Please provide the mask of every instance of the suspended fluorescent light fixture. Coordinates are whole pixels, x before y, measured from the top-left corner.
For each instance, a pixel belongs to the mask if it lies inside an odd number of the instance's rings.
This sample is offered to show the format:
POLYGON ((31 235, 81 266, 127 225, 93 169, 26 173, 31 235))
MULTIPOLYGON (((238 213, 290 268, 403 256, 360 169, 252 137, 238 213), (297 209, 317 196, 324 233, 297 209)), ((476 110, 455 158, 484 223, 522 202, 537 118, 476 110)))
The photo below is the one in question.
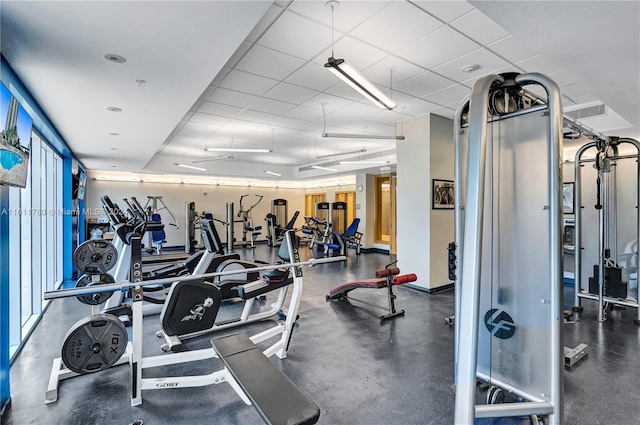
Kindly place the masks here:
POLYGON ((267 174, 268 174, 279 177, 283 176, 279 173, 267 170, 265 171, 263 171, 267 174))
POLYGON ((336 133, 326 133, 326 132, 322 134, 322 137, 327 138, 345 138, 368 139, 373 139, 396 140, 405 140, 405 137, 402 135, 398 136, 392 135, 384 135, 362 134, 336 133))
POLYGON ((270 149, 254 148, 231 148, 233 147, 225 148, 217 148, 209 147, 204 149, 207 151, 212 152, 234 152, 257 153, 268 153, 272 151, 270 149))
POLYGON ((397 106, 395 102, 383 93, 365 77, 343 59, 335 59, 332 55, 324 66, 343 81, 381 109, 386 109, 391 110, 397 106))
POLYGON ((191 165, 184 164, 178 163, 174 163, 174 165, 185 168, 201 171, 207 171, 207 169, 205 168, 195 166, 191 165))
POLYGON ((339 161, 339 164, 388 164, 389 162, 390 161, 378 160, 379 161, 373 160, 364 160, 362 161, 339 161))
POLYGON ((316 165, 312 165, 309 167, 316 169, 328 171, 335 172, 339 171, 336 169, 316 165))
POLYGON ((191 160, 192 164, 200 163, 218 160, 228 159, 232 159, 232 156, 228 155, 224 156, 222 155, 218 155, 220 156, 210 157, 205 159, 195 160, 191 160))

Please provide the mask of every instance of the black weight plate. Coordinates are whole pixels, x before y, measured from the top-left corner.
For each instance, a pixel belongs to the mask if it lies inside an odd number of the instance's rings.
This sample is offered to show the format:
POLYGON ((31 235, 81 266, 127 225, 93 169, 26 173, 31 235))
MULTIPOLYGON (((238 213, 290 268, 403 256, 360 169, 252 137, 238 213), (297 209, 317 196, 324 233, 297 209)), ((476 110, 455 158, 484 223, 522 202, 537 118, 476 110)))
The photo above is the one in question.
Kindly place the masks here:
POLYGON ((65 336, 62 348, 62 360, 67 368, 77 373, 83 374, 100 371, 111 367, 119 360, 126 350, 128 339, 126 329, 120 320, 110 315, 100 315, 87 316, 75 323, 65 336))
MULTIPOLYGON (((110 274, 101 274, 99 277, 99 281, 94 282, 91 275, 83 274, 76 282, 75 288, 77 288, 96 285, 116 283, 114 279, 110 274)), ((103 303, 113 295, 112 291, 81 295, 77 296, 77 299, 82 303, 90 305, 98 305, 103 303)))
POLYGON ((118 254, 116 249, 112 243, 108 241, 100 239, 86 241, 82 244, 74 251, 73 258, 73 262, 77 269, 83 273, 90 274, 104 274, 115 266, 117 262, 118 254))

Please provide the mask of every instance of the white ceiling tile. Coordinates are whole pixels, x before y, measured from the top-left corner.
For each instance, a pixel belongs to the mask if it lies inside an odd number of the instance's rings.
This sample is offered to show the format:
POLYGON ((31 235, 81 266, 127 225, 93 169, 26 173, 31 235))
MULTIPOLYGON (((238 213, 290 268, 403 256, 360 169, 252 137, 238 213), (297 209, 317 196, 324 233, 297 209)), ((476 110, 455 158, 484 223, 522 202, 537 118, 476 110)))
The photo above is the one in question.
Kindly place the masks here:
POLYGON ((284 53, 279 52, 259 45, 254 45, 251 49, 235 67, 240 70, 250 72, 273 79, 282 80, 291 74, 305 63, 303 60, 284 53))
POLYGON ((562 103, 563 107, 571 106, 576 105, 576 101, 575 103, 571 98, 569 98, 563 95, 562 98, 562 103))
POLYGON ((417 97, 421 97, 450 86, 454 84, 452 81, 429 71, 427 71, 419 75, 394 86, 394 91, 398 91, 404 93, 417 97))
MULTIPOLYGON (((333 15, 334 27, 337 31, 344 32, 348 32, 374 14, 388 2, 382 1, 342 1, 339 7, 335 9, 333 15)), ((317 21, 324 24, 330 28, 332 19, 331 9, 325 6, 326 1, 295 1, 289 6, 288 10, 317 21)))
POLYGON ((227 117, 234 117, 243 109, 235 107, 212 102, 205 101, 200 107, 197 111, 206 114, 217 115, 227 117))
POLYGON ((573 99, 576 103, 577 104, 582 104, 592 102, 601 102, 599 98, 592 94, 586 94, 588 95, 579 96, 573 99))
POLYGON ((469 79, 470 74, 462 71, 463 67, 471 65, 478 65, 481 67, 473 73, 486 74, 496 69, 502 68, 510 64, 484 48, 482 48, 473 52, 455 59, 447 63, 432 69, 432 71, 451 79, 459 82, 464 80, 469 79))
POLYGON ((339 80, 328 70, 324 68, 323 64, 308 62, 285 80, 286 82, 319 91, 324 91, 333 86, 338 84, 339 80))
POLYGON ((294 108, 296 105, 289 103, 271 99, 262 98, 250 106, 249 109, 256 111, 264 112, 277 115, 280 115, 294 108))
POLYGON ((457 84, 452 86, 434 93, 428 95, 423 97, 423 99, 440 105, 447 105, 452 103, 459 102, 466 96, 469 94, 469 88, 459 84, 457 84))
POLYGON ((380 108, 375 106, 370 103, 364 104, 355 102, 339 110, 336 114, 338 114, 353 117, 365 117, 376 112, 380 111, 380 108))
POLYGON ((392 52, 418 39, 442 26, 441 22, 407 2, 399 2, 395 1, 388 4, 382 9, 351 32, 351 36, 376 46, 388 52, 392 52))
POLYGON ((577 83, 576 84, 568 85, 561 87, 561 93, 573 99, 592 94, 592 89, 586 85, 577 83))
POLYGON ((426 70, 397 57, 390 55, 373 65, 360 72, 371 81, 379 85, 390 87, 391 83, 395 88, 395 85, 424 72, 426 70))
POLYGON ((284 9, 275 5, 271 5, 246 38, 247 41, 253 42, 257 41, 264 31, 268 29, 278 17, 282 13, 284 12, 284 9))
POLYGON ((331 43, 331 29, 314 21, 288 11, 285 11, 269 29, 257 43, 261 45, 302 59, 309 60, 328 47, 331 43))
MULTIPOLYGON (((339 80, 339 84, 329 89, 324 92, 332 95, 357 102, 363 101, 370 102, 361 94, 351 87, 345 83, 339 80)), ((381 89, 383 87, 378 87, 381 89)))
POLYGON ((552 73, 546 74, 546 76, 553 80, 561 89, 566 86, 570 86, 579 83, 575 76, 563 71, 559 71, 552 73))
POLYGON ((509 36, 488 45, 487 48, 503 57, 510 62, 514 64, 520 61, 533 57, 536 54, 513 36, 509 36))
POLYGON ((422 99, 415 98, 411 100, 400 104, 398 109, 397 107, 397 112, 410 116, 415 117, 422 116, 434 110, 439 108, 440 106, 422 99))
POLYGON ((240 108, 245 108, 256 101, 261 98, 258 96, 252 95, 219 87, 207 98, 207 101, 233 106, 240 108))
POLYGON ((323 93, 320 94, 307 102, 303 105, 313 108, 320 108, 324 107, 324 111, 327 113, 333 112, 340 109, 350 105, 353 101, 323 93))
MULTIPOLYGON (((359 71, 368 67, 384 58, 388 53, 350 37, 346 36, 336 42, 333 50, 336 59, 343 59, 359 71)), ((332 53, 332 49, 328 48, 314 58, 313 62, 324 65, 332 53)))
POLYGON ((309 122, 307 121, 284 116, 280 116, 272 120, 271 124, 277 126, 285 128, 299 129, 303 128, 309 122))
POLYGON ((396 52, 396 55, 419 66, 430 69, 458 57, 478 49, 479 45, 456 31, 448 27, 444 27, 396 52))
POLYGON ((231 119, 228 117, 223 117, 221 116, 202 113, 195 113, 190 117, 190 122, 207 124, 215 126, 222 126, 227 123, 231 119))
POLYGON ((446 1, 437 1, 428 0, 424 1, 413 1, 414 4, 445 22, 450 22, 459 17, 473 10, 473 6, 465 1, 450 0, 446 1))
POLYGON ((246 93, 253 94, 259 96, 263 95, 277 84, 279 81, 268 78, 245 72, 233 69, 224 79, 219 86, 225 88, 246 93))
POLYGON ((559 71, 559 67, 553 64, 546 59, 541 56, 535 56, 522 61, 519 61, 516 65, 522 68, 526 72, 538 72, 547 75, 551 73, 559 71))
POLYGON ((378 110, 378 111, 366 116, 366 120, 386 124, 393 124, 400 121, 405 118, 398 112, 386 110, 378 110))
POLYGON ((318 91, 305 88, 291 84, 285 83, 283 82, 265 94, 265 98, 275 99, 296 104, 301 104, 319 94, 318 91))
POLYGON ((494 22, 476 8, 474 10, 455 20, 450 23, 451 26, 483 45, 489 44, 505 37, 510 34, 506 30, 494 22))
POLYGON ((260 123, 269 123, 278 116, 276 115, 267 113, 259 111, 246 109, 237 115, 237 119, 245 120, 250 121, 254 121, 260 123))
POLYGON ((285 116, 307 121, 312 121, 322 117, 322 112, 320 108, 311 108, 307 106, 299 106, 283 114, 285 116))
POLYGON ((224 128, 230 128, 240 130, 251 131, 256 129, 262 125, 252 121, 248 121, 236 119, 232 119, 227 122, 224 126, 224 128))

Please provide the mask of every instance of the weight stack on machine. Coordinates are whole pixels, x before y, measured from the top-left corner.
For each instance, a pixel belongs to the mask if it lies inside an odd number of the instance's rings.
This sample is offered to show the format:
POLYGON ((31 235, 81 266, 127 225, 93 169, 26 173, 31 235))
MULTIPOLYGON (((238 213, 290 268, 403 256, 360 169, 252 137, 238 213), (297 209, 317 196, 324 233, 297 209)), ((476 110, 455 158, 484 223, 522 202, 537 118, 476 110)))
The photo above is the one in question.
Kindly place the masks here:
POLYGON ((476 82, 469 97, 462 102, 455 116, 455 176, 457 187, 455 198, 456 258, 456 366, 455 424, 473 424, 476 418, 524 416, 545 417, 545 424, 560 424, 563 417, 563 357, 562 330, 563 316, 562 293, 562 164, 561 151, 563 119, 560 93, 557 85, 545 76, 536 73, 524 74, 487 75, 476 82), (487 404, 476 405, 478 379, 491 385, 487 404), (496 394, 508 394, 518 397, 519 402, 492 404, 502 400, 496 394), (526 89, 533 87, 546 93, 546 99, 537 97, 526 89))

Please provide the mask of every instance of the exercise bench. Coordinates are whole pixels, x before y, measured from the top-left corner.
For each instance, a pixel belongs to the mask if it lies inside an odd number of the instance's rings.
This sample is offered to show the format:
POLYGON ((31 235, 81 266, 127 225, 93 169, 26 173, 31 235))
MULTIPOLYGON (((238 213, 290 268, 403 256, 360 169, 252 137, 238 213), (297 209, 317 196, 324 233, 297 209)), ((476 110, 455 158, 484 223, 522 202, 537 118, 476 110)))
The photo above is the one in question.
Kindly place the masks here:
POLYGON ((375 278, 346 283, 331 290, 326 297, 326 301, 344 298, 349 298, 347 294, 351 291, 356 289, 363 288, 378 289, 386 287, 388 298, 388 314, 381 315, 379 319, 384 320, 404 314, 404 310, 396 311, 395 304, 396 295, 393 292, 393 286, 413 282, 417 280, 416 274, 410 274, 400 275, 400 269, 396 267, 389 267, 396 262, 390 264, 384 269, 379 270, 375 272, 375 278))
POLYGON ((245 334, 237 333, 232 335, 211 339, 214 349, 223 363, 225 368, 239 386, 250 402, 255 408, 266 424, 277 425, 301 425, 314 424, 319 420, 320 410, 318 406, 276 367, 256 346, 245 334))

